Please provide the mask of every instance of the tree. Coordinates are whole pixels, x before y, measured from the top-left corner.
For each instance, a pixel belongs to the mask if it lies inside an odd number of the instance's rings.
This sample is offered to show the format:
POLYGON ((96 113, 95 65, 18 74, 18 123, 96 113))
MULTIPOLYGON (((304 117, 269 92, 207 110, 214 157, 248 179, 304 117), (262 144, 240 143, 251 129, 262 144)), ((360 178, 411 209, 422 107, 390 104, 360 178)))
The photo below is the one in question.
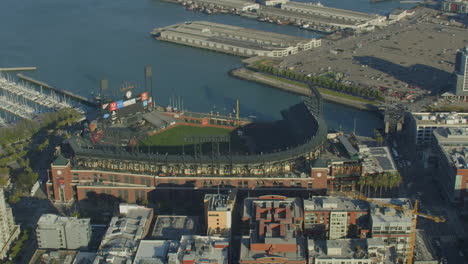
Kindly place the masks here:
POLYGON ((380 130, 374 129, 374 137, 377 142, 378 145, 381 146, 383 144, 384 140, 380 132, 378 131, 380 130))

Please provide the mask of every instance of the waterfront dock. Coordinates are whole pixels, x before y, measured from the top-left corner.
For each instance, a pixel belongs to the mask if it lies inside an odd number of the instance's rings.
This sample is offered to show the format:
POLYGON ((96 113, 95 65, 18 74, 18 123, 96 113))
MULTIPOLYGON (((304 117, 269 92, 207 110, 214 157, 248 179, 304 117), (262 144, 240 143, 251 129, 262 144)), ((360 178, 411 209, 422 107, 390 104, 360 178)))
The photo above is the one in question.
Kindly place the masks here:
POLYGON ((0 68, 0 72, 17 71, 33 71, 37 70, 37 67, 12 67, 10 68, 0 68))
MULTIPOLYGON (((312 95, 311 91, 305 84, 301 85, 290 82, 282 81, 266 74, 257 72, 244 68, 240 68, 231 71, 230 74, 235 77, 245 80, 258 83, 265 85, 288 92, 304 96, 310 96, 312 95)), ((324 100, 344 105, 362 110, 378 112, 379 110, 376 106, 371 104, 360 101, 347 98, 327 92, 326 88, 318 88, 324 100)))
POLYGON ((224 13, 230 13, 240 15, 245 17, 257 19, 261 21, 279 24, 289 24, 306 29, 325 32, 332 32, 343 29, 352 29, 358 31, 368 31, 372 30, 377 26, 384 26, 388 24, 385 16, 329 7, 326 7, 320 4, 289 1, 271 1, 267 0, 260 5, 252 2, 239 0, 194 0, 190 1, 180 0, 164 0, 166 1, 183 5, 189 10, 198 10, 209 14, 224 13))
POLYGON ((215 51, 247 57, 257 56, 272 57, 284 57, 298 52, 304 50, 309 50, 321 46, 321 39, 309 39, 274 33, 221 24, 202 21, 196 22, 189 22, 156 29, 152 32, 156 39, 215 51))
POLYGON ((94 101, 90 99, 73 93, 68 91, 59 89, 43 82, 34 79, 30 77, 28 77, 22 74, 17 74, 17 77, 22 80, 32 83, 39 86, 53 91, 64 96, 90 106, 98 106, 98 104, 94 101))

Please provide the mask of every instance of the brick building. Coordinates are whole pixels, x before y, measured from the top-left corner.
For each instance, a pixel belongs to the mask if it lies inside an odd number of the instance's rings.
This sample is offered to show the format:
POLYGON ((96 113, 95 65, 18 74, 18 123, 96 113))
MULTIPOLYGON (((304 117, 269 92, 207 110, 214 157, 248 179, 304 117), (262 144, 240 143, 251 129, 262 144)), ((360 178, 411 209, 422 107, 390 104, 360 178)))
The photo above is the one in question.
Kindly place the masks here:
POLYGON ((461 207, 468 208, 468 128, 459 127, 461 128, 442 128, 434 131, 434 147, 438 160, 438 172, 436 177, 436 181, 439 182, 446 196, 450 202, 457 204, 461 207))
POLYGON ((245 227, 244 233, 248 233, 248 235, 242 237, 239 263, 246 264, 260 263, 303 264, 307 263, 306 252, 307 248, 305 239, 302 233, 303 217, 302 204, 300 199, 296 198, 287 198, 283 196, 268 195, 255 198, 245 198, 244 203, 243 215, 242 220, 245 227))

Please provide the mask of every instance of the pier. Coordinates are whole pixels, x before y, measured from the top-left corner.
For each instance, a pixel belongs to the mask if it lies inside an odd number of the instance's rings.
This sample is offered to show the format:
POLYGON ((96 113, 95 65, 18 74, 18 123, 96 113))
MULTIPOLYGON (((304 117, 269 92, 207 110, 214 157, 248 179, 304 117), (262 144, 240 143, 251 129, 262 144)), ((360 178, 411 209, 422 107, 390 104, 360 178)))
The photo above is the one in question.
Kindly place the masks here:
POLYGON ((221 24, 202 21, 193 22, 178 24, 162 28, 156 29, 152 32, 156 39, 201 48, 242 56, 247 57, 255 56, 276 57, 283 57, 297 53, 303 50, 309 50, 321 46, 321 39, 310 39, 250 29, 221 24))
POLYGON ((22 74, 17 74, 17 77, 22 80, 35 84, 43 88, 46 88, 55 92, 56 93, 64 95, 64 96, 82 103, 94 107, 99 105, 94 101, 90 99, 83 96, 77 95, 71 92, 59 89, 43 82, 34 79, 30 77, 28 77, 22 74))
POLYGON ((371 31, 377 26, 383 26, 387 25, 387 20, 385 16, 329 7, 326 7, 320 4, 304 3, 292 1, 278 0, 264 0, 260 5, 253 2, 240 0, 223 0, 219 1, 211 0, 194 0, 190 1, 178 0, 163 0, 170 2, 182 4, 189 10, 198 10, 209 14, 224 13, 230 13, 256 19, 267 22, 279 24, 289 24, 300 27, 304 29, 310 29, 315 31, 330 32, 343 29, 352 29, 358 31, 371 31))
POLYGON ((0 72, 5 71, 33 71, 37 70, 37 67, 12 67, 10 68, 0 68, 0 72))

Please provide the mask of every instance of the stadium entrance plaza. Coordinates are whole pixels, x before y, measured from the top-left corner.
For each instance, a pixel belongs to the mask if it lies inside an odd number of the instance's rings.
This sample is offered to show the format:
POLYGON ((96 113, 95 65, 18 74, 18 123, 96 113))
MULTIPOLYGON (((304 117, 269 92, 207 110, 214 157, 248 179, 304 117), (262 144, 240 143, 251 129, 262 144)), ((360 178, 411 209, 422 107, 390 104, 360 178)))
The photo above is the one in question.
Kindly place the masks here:
MULTIPOLYGON (((435 11, 422 8, 417 11, 413 18, 401 21, 388 27, 366 35, 348 37, 338 40, 323 40, 325 45, 318 49, 301 53, 287 57, 279 65, 283 67, 294 67, 294 69, 309 74, 319 74, 327 72, 343 73, 344 80, 357 84, 362 84, 374 87, 385 87, 401 93, 413 93, 415 97, 427 94, 427 90, 436 91, 448 87, 454 67, 455 55, 456 51, 468 44, 468 30, 459 28, 436 24, 429 22, 433 19, 435 11), (415 85, 423 89, 414 89, 415 85)), ((391 101, 397 101, 397 98, 387 98, 391 101)))

